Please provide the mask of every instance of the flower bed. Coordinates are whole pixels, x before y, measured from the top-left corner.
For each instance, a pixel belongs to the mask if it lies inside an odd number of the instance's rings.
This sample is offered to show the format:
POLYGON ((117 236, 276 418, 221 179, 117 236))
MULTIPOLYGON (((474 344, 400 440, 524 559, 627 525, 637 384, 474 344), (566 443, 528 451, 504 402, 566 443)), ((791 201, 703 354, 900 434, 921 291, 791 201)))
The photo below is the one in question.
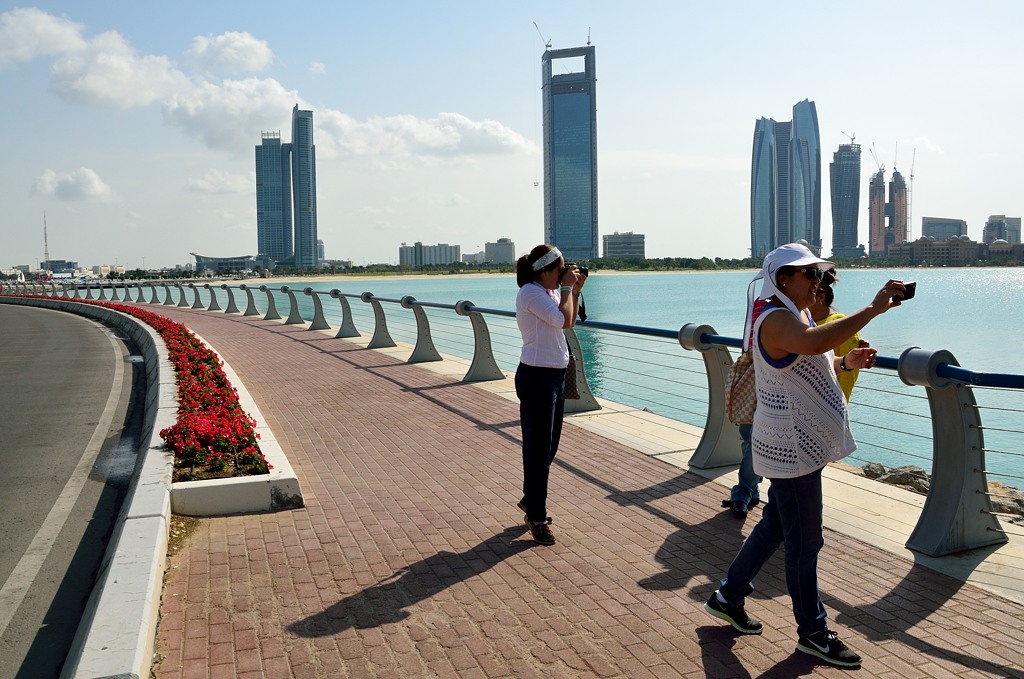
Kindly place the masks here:
POLYGON ((224 374, 219 357, 202 343, 187 327, 152 312, 130 305, 78 299, 73 301, 103 306, 130 315, 153 327, 163 340, 175 369, 178 397, 177 423, 158 432, 174 456, 174 482, 263 474, 272 469, 259 449, 255 420, 243 411, 238 401, 237 392, 224 374))

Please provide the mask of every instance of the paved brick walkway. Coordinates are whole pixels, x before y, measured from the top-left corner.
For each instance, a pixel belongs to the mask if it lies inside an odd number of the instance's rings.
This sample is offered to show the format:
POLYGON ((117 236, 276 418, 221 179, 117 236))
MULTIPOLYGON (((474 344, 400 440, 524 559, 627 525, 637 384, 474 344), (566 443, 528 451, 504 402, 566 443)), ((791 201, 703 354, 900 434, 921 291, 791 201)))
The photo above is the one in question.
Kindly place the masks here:
MULTIPOLYGON (((186 324, 217 347, 245 383, 298 473, 306 501, 305 509, 271 514, 203 519, 183 549, 171 558, 158 635, 158 678, 284 677, 751 677, 840 676, 843 672, 795 651, 795 629, 778 554, 766 567, 747 609, 766 624, 763 637, 742 637, 701 610, 758 513, 741 523, 721 510, 722 487, 569 425, 551 476, 550 503, 558 545, 541 548, 525 538, 517 508, 521 476, 517 404, 300 326, 170 307, 147 307, 186 324)), ((828 532, 820 566, 821 587, 833 628, 865 658, 859 677, 1024 677, 1024 608, 834 532, 828 532)))

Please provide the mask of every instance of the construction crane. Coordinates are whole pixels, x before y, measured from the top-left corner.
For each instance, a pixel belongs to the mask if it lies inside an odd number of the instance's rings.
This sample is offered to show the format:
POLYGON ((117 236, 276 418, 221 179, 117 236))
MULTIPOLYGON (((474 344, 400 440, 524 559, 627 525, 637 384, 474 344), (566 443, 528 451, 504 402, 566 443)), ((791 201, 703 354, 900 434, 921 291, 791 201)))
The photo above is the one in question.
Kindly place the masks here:
POLYGON ((914 172, 914 167, 916 160, 916 148, 915 146, 912 156, 912 161, 909 173, 908 194, 908 228, 907 241, 910 242, 912 237, 912 228, 913 224, 912 215, 912 201, 914 172))
POLYGON ((848 134, 843 131, 840 132, 850 140, 850 144, 852 145, 855 143, 855 139, 856 133, 852 135, 848 134))
POLYGON ((874 142, 872 142, 871 150, 871 154, 874 161, 880 173, 884 173, 885 167, 882 163, 879 162, 874 142))
POLYGON ((541 39, 545 46, 545 49, 548 50, 551 48, 551 40, 545 38, 539 27, 535 21, 533 23, 541 39))

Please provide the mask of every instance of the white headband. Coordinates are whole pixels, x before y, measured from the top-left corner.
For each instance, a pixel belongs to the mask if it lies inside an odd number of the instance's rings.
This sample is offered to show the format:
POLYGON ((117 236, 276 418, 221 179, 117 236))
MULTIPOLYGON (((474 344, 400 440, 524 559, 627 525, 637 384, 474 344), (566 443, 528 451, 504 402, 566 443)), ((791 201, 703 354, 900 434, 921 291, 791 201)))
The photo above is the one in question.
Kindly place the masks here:
POLYGON ((532 268, 534 272, 539 271, 552 263, 562 257, 561 253, 557 248, 553 248, 550 251, 533 263, 532 268))

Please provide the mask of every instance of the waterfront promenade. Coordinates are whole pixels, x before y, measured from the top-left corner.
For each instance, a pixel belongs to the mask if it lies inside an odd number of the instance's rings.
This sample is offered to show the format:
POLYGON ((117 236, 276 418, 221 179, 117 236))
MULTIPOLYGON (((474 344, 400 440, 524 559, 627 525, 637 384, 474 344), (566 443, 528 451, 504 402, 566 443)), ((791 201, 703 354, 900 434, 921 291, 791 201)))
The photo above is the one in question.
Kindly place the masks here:
MULTIPOLYGON (((466 366, 450 362, 415 366, 404 363, 408 348, 384 352, 297 326, 189 309, 143 305, 190 327, 220 351, 247 387, 298 474, 307 507, 297 511, 201 519, 170 560, 157 639, 158 679, 210 677, 749 677, 840 676, 843 672, 795 651, 796 637, 779 554, 765 568, 747 609, 766 624, 763 637, 743 637, 701 609, 759 512, 741 523, 722 509, 723 486, 568 422, 552 475, 550 506, 558 545, 542 548, 528 540, 517 508, 521 475, 518 415, 511 379, 479 386, 459 382, 466 366)), ((833 626, 865 658, 860 677, 1024 677, 1024 606, 829 529, 820 568, 822 594, 833 626)))

